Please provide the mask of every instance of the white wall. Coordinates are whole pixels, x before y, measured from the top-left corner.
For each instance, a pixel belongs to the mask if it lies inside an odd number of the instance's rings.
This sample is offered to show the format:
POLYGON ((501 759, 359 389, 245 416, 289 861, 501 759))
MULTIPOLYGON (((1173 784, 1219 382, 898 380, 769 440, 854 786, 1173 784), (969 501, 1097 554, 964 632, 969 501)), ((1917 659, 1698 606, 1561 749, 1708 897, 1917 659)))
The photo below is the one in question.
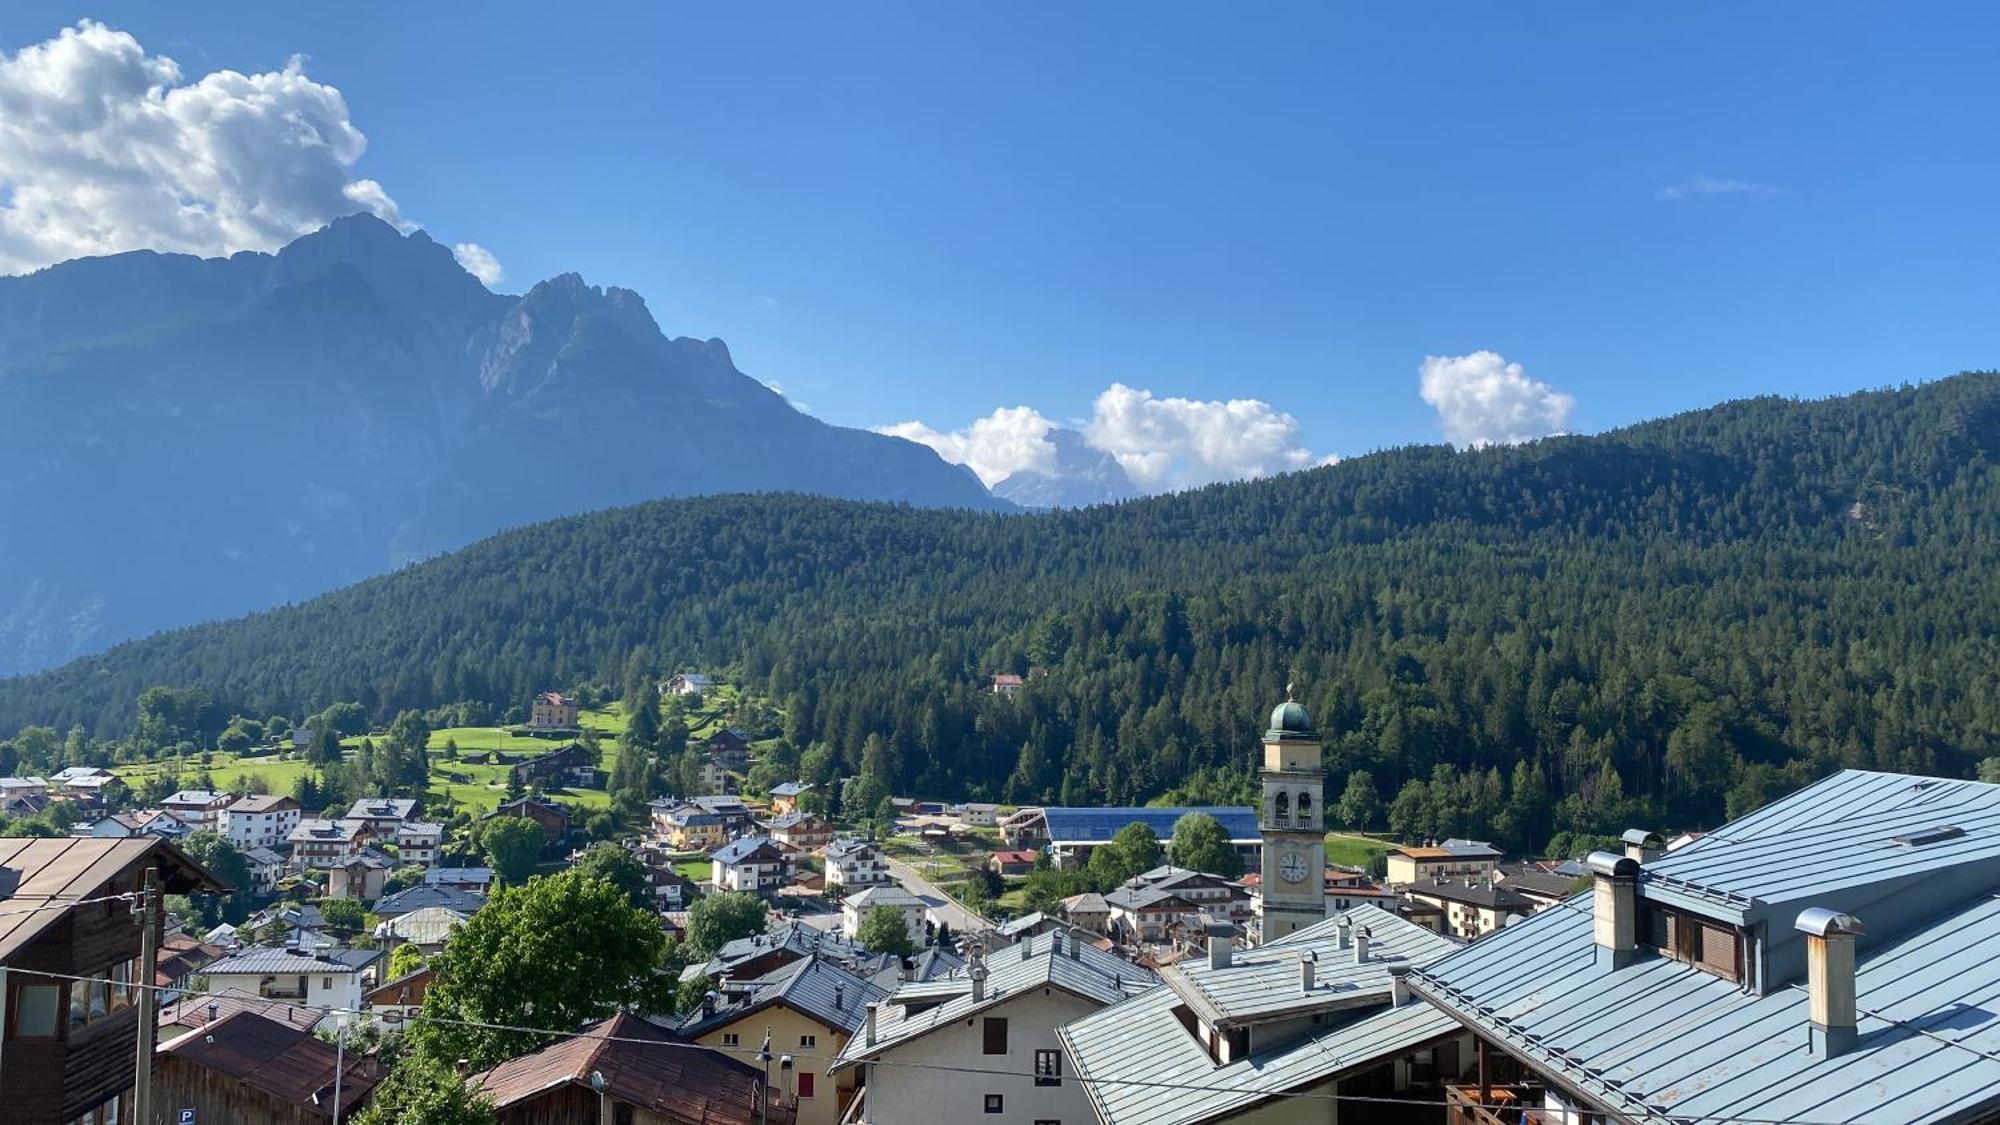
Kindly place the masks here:
POLYGON ((995 1125, 1028 1125, 1041 1120, 1060 1120, 1066 1125, 1090 1125, 1096 1117, 1066 1055, 1063 1059, 1063 1083, 1053 1087, 1035 1086, 1032 1076, 1036 1049, 1061 1049, 1055 1029, 1098 1008, 1065 992, 1036 990, 1019 995, 973 1017, 970 1026, 962 1019, 884 1054, 885 1060, 1007 1072, 1005 1076, 959 1073, 902 1066, 872 1066, 867 1080, 866 1115, 869 1122, 885 1125, 907 1122, 974 1122, 995 1125), (1008 1054, 983 1055, 984 1017, 999 1016, 1009 1019, 1008 1054), (984 1114, 984 1094, 1002 1094, 1005 1112, 995 1115, 984 1114))

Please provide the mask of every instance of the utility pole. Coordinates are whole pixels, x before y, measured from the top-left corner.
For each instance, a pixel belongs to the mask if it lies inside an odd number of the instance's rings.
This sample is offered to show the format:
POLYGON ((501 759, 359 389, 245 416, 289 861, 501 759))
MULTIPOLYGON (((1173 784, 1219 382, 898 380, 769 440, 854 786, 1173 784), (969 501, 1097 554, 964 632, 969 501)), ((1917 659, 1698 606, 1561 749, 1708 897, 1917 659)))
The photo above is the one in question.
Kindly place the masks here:
POLYGON ((157 867, 148 867, 145 872, 140 908, 137 912, 137 919, 142 931, 136 984, 138 995, 138 1024, 133 1085, 134 1125, 156 1125, 152 1111, 152 1072, 157 1030, 156 992, 152 986, 157 958, 160 902, 157 867))

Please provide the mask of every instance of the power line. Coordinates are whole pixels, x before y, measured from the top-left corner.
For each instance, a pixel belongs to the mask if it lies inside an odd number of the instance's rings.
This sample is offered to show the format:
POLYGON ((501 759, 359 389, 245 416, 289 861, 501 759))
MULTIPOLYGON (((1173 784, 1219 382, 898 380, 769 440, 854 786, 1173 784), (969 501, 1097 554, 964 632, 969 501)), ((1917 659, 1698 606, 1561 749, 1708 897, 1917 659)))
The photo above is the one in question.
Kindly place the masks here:
MULTIPOLYGON (((425 1015, 420 1011, 405 1021, 561 1039, 589 1039, 603 1042, 699 1051, 725 1057, 743 1056, 753 1062, 761 1053, 761 1048, 746 1046, 729 1047, 689 1042, 597 1034, 586 1031, 567 1031, 425 1015)), ((1243 1085, 1222 1085, 1066 1074, 1060 1080, 1091 1086, 1117 1086, 1185 1092, 1244 1094, 1243 1085)), ((1332 1102, 1346 1101, 1444 1108, 1452 1103, 1425 1099, 1293 1090, 1248 1091, 1260 1098, 1290 1098, 1332 1102)), ((228 992, 183 992, 185 998, 258 1002, 268 1009, 278 1007, 319 1013, 324 1016, 369 1016, 370 1010, 301 1003, 228 992)), ((1026 1080, 1045 1076, 1003 1069, 870 1059, 868 1066, 1026 1080)), ((1667 1120, 1678 1123, 1722 1122, 1737 1125, 1846 1125, 1798 1117, 1762 1118, 1740 1116, 1665 1114, 1667 1120)), ((175 986, 112 981, 107 978, 10 967, 7 972, 88 983, 99 983, 172 992, 175 986)), ((780 1052, 796 1059, 827 1063, 836 1062, 841 1056, 798 1052, 780 1052)))

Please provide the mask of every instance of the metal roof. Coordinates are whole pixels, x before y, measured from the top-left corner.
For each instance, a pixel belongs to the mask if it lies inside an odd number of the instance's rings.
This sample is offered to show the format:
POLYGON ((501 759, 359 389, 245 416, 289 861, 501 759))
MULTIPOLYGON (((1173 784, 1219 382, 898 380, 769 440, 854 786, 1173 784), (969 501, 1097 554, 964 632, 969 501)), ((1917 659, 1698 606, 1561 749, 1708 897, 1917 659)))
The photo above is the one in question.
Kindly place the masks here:
POLYGON ((782 1004, 818 1022, 829 1029, 851 1034, 862 1026, 868 1004, 886 999, 890 992, 845 967, 816 955, 809 955, 747 984, 750 992, 741 1000, 719 1008, 708 1016, 695 1015, 678 1026, 680 1034, 690 1039, 733 1023, 774 1004, 782 1004))
MULTIPOLYGON (((1830 1060, 1808 1049, 1809 1010, 1802 980, 1779 982, 1764 996, 1680 962, 1645 954, 1621 970, 1598 969, 1588 897, 1579 897, 1497 932, 1412 975, 1412 986, 1478 1032, 1627 1117, 1645 1122, 1756 1117, 1883 1125, 1953 1120, 2000 1102, 2000 878, 1962 859, 1947 876, 1940 868, 1923 877, 1920 897, 1878 899, 1857 954, 1858 1043, 1830 1060), (1937 910, 1937 895, 1950 895, 1952 904, 1937 910), (1898 905, 1923 914, 1899 918, 1898 905)), ((2000 787, 1849 771, 1782 799, 1648 866, 1724 883, 1735 892, 1795 896, 1782 913, 1786 938, 1803 895, 1879 884, 1885 872, 1905 871, 1906 857, 1877 845, 1880 830, 1896 820, 1972 824, 1979 808, 2000 798, 2000 787)), ((1642 877, 1643 896, 1683 893, 1642 877)))
POLYGON ((829 1071, 836 1071, 892 1049, 940 1027, 1001 1005, 1021 994, 1052 986, 1099 1005, 1109 1005, 1157 985, 1158 976, 1113 954, 1068 938, 1059 943, 1047 938, 1030 938, 995 952, 985 963, 988 975, 982 1000, 973 1001, 967 967, 932 981, 904 985, 877 1011, 877 1033, 871 1045, 863 1034, 852 1036, 829 1071), (912 1013, 903 1001, 944 998, 944 1002, 912 1013))
POLYGON ((767 862, 782 862, 784 854, 773 841, 765 837, 752 836, 739 838, 724 845, 710 854, 711 860, 728 865, 742 863, 750 860, 761 851, 769 852, 771 857, 767 862))
POLYGON ((67 917, 67 911, 46 908, 67 901, 100 896, 114 890, 109 884, 141 864, 156 863, 162 869, 164 889, 173 894, 226 888, 204 869, 163 839, 142 836, 122 839, 68 838, 0 838, 0 870, 8 871, 16 882, 0 904, 0 960, 7 959, 67 917))
POLYGON ((1417 1000, 1390 1008, 1389 966, 1431 961, 1458 947, 1455 943, 1371 905, 1344 912, 1357 934, 1364 925, 1371 931, 1371 961, 1355 964, 1352 949, 1338 948, 1338 915, 1272 944, 1233 954, 1230 968, 1212 969, 1201 959, 1186 960, 1164 971, 1168 984, 1065 1025, 1059 1035, 1101 1121, 1108 1125, 1179 1125, 1239 1113, 1278 1093, 1322 1081, 1458 1031, 1456 1020, 1417 1000), (1362 999, 1357 1012, 1333 1012, 1315 1033, 1219 1066, 1174 1014, 1191 991, 1203 1006, 1225 1006, 1243 1022, 1292 1018, 1304 997, 1298 964, 1301 952, 1319 954, 1314 987, 1326 997, 1349 995, 1362 999))
POLYGON ((1261 841, 1257 810, 1251 807, 1045 807, 1043 815, 1051 840, 1057 844, 1108 843, 1119 830, 1134 822, 1146 823, 1163 840, 1170 836, 1174 825, 1182 816, 1192 813, 1204 813, 1216 819, 1233 843, 1252 843, 1261 841))
POLYGON ((212 963, 202 971, 208 975, 324 974, 358 972, 372 964, 383 955, 379 950, 357 949, 339 949, 330 951, 324 959, 312 955, 283 948, 249 947, 234 956, 212 963))
POLYGON ((317 1116, 330 1109, 337 1063, 340 1067, 341 1110, 344 1115, 369 1094, 382 1073, 376 1060, 360 1052, 349 1052, 343 1061, 334 1046, 317 1040, 309 1030, 240 1007, 159 1047, 159 1054, 174 1057, 262 1091, 317 1116))

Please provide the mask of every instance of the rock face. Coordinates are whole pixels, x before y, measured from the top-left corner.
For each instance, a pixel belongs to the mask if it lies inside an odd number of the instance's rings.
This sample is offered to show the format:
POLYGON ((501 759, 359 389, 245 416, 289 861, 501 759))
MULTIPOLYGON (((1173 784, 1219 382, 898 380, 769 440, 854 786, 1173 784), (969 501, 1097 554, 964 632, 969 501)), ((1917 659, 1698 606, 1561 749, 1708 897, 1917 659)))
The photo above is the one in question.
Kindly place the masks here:
POLYGON ((1115 457, 1088 445, 1081 434, 1068 429, 1053 429, 1047 435, 1057 452, 1053 472, 1026 470, 1016 472, 994 485, 993 494, 1020 506, 1034 508, 1079 507, 1135 498, 1141 494, 1115 457))
POLYGON ((0 675, 45 666, 138 634, 300 599, 515 525, 662 496, 774 489, 968 508, 1004 508, 968 473, 911 442, 820 423, 736 369, 721 341, 665 337, 636 292, 592 287, 568 273, 516 297, 490 293, 429 237, 359 216, 338 221, 276 252, 207 259, 142 252, 72 262, 0 282, 0 675))

